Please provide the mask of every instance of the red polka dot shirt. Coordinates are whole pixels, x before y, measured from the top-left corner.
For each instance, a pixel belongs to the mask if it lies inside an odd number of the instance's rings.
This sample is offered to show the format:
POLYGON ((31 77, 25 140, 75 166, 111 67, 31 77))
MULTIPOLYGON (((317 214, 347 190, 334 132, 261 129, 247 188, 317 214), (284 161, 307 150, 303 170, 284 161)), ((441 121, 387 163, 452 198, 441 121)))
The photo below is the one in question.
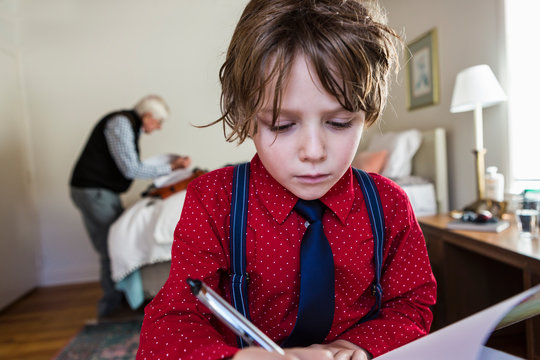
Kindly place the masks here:
MULTIPOLYGON (((348 340, 377 356, 427 334, 432 321, 432 314, 429 308, 436 302, 436 284, 430 265, 424 239, 405 192, 390 180, 376 174, 372 174, 381 198, 385 220, 385 242, 381 283, 383 290, 382 310, 377 318, 363 323, 357 323, 372 307, 375 301, 371 288, 374 278, 373 253, 373 238, 363 194, 350 168, 338 182, 321 200, 328 208, 323 217, 324 230, 332 248, 335 266, 335 311, 332 327, 324 342, 328 343, 340 339, 348 340)), ((230 302, 230 287, 229 226, 233 168, 229 167, 211 172, 193 181, 189 186, 181 216, 174 234, 171 269, 168 280, 159 293, 146 308, 137 359, 219 359, 233 356, 238 350, 235 335, 192 295, 186 282, 188 277, 201 279, 230 302)), ((304 219, 292 210, 298 199, 269 175, 256 155, 251 162, 251 170, 246 242, 247 271, 250 277, 248 286, 249 308, 252 322, 278 344, 284 341, 292 331, 297 317, 299 290, 299 255, 301 239, 306 228, 304 219)))

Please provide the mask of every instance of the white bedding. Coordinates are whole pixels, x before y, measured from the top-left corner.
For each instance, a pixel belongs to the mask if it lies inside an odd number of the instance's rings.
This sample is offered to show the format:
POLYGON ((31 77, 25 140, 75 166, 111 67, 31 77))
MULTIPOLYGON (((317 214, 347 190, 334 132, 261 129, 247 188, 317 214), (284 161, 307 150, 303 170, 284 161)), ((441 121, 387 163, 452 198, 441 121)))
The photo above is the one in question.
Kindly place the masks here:
POLYGON ((170 260, 174 229, 180 217, 181 210, 185 199, 186 191, 182 190, 164 199, 146 197, 141 199, 127 209, 111 227, 109 233, 109 252, 111 260, 112 279, 118 282, 135 270, 147 265, 170 260))
POLYGON ((425 179, 418 177, 412 176, 394 180, 407 194, 411 203, 414 212, 416 217, 433 215, 437 214, 437 204, 434 185, 425 179))
POLYGON ((402 187, 408 195, 417 217, 431 215, 448 212, 447 157, 446 150, 446 132, 443 128, 421 131, 421 142, 418 144, 418 130, 412 129, 396 132, 388 132, 382 136, 378 128, 370 129, 364 134, 358 154, 381 149, 388 151, 388 157, 386 162, 380 170, 372 170, 392 179, 402 187))

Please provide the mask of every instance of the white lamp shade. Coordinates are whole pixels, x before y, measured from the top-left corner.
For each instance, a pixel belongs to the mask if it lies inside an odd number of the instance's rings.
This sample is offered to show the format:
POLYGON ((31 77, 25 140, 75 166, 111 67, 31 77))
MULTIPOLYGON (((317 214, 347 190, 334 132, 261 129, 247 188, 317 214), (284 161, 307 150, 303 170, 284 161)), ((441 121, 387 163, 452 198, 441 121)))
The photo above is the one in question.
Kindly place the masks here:
POLYGON ((453 93, 450 112, 456 113, 474 110, 479 104, 482 108, 491 106, 506 100, 506 96, 503 90, 492 71, 488 65, 477 65, 465 69, 458 73, 453 93))

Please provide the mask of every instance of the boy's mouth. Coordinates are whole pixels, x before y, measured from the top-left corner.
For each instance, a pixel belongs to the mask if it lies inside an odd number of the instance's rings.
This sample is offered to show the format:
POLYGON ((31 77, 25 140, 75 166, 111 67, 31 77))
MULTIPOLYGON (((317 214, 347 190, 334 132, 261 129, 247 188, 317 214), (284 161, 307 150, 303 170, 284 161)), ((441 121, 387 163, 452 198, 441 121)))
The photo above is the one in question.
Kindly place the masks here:
POLYGON ((322 182, 326 180, 329 176, 329 174, 310 174, 308 175, 300 175, 296 176, 297 178, 300 182, 308 184, 312 184, 322 182))

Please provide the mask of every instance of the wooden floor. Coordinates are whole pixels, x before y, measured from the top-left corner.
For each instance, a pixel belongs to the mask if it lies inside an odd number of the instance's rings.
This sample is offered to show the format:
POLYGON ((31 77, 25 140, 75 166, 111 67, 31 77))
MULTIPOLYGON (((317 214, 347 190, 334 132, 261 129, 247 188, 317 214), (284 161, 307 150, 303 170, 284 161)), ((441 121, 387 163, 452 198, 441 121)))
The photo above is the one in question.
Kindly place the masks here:
POLYGON ((101 295, 101 289, 98 282, 82 284, 41 288, 36 289, 16 302, 0 312, 0 359, 27 360, 49 360, 57 354, 82 327, 86 321, 96 318, 96 305, 101 295))

